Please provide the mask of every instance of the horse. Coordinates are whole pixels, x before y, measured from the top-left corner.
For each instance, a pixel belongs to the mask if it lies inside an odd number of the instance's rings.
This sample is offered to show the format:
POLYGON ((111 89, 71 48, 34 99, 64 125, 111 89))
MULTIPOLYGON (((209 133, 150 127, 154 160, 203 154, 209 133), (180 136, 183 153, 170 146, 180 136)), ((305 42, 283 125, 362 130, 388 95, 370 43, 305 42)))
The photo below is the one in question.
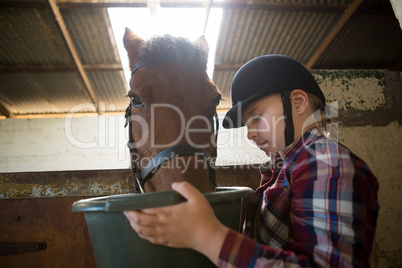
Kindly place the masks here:
POLYGON ((154 36, 148 40, 143 39, 127 27, 123 39, 124 46, 128 55, 130 69, 132 73, 127 96, 131 100, 126 112, 126 117, 131 125, 129 132, 130 139, 129 146, 132 159, 132 170, 137 192, 151 192, 171 190, 171 184, 176 181, 188 181, 202 192, 213 192, 216 185, 211 167, 212 158, 216 153, 216 137, 214 131, 218 125, 214 126, 214 116, 216 116, 216 108, 221 98, 221 94, 215 84, 211 82, 206 72, 206 67, 209 47, 206 40, 203 36, 192 42, 185 38, 168 35, 154 36))

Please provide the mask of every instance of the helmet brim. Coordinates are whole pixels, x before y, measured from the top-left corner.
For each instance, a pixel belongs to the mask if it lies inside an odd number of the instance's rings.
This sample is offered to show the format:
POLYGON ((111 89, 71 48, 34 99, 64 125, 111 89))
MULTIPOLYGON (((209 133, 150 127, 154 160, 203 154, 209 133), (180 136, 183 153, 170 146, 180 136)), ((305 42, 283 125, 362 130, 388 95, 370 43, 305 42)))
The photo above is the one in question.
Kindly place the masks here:
POLYGON ((264 92, 262 93, 253 95, 245 100, 238 103, 229 110, 226 114, 224 118, 222 123, 224 128, 226 129, 237 128, 244 126, 243 122, 242 121, 242 113, 246 107, 255 101, 261 98, 271 94, 273 94, 269 92, 264 92))

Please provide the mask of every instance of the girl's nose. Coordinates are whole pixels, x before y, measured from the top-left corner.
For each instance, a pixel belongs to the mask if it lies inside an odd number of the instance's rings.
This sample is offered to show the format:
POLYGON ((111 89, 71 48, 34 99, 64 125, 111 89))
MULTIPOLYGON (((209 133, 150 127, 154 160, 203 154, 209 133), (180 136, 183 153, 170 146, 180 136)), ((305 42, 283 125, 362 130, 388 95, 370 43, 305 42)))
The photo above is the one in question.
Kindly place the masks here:
POLYGON ((256 129, 251 127, 252 126, 247 126, 247 138, 250 140, 254 140, 257 136, 257 134, 256 129))

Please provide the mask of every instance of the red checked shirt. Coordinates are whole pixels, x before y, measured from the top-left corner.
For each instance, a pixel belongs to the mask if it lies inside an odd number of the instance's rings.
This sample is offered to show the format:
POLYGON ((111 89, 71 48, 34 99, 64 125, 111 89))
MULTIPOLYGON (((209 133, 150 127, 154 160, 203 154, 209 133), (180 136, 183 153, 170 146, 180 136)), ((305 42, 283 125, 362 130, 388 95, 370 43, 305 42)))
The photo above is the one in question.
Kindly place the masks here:
POLYGON ((299 139, 273 157, 273 164, 261 166, 262 179, 261 184, 252 198, 246 217, 243 231, 245 236, 230 229, 219 254, 218 267, 367 267, 374 237, 378 210, 377 196, 378 188, 377 180, 368 167, 367 164, 342 145, 323 136, 318 129, 314 128, 307 132, 299 139))

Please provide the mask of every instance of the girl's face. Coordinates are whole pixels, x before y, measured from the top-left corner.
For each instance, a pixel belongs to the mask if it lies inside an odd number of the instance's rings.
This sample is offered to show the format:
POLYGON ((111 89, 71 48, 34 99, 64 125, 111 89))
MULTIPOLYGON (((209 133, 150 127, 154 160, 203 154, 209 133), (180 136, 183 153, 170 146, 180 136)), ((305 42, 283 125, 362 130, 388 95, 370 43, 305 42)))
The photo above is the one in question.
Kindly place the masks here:
POLYGON ((272 94, 262 98, 253 102, 245 108, 242 114, 242 121, 248 130, 247 138, 255 142, 255 144, 269 156, 274 153, 279 151, 285 147, 284 131, 285 129, 285 121, 283 115, 283 108, 281 96, 280 94, 272 94))

